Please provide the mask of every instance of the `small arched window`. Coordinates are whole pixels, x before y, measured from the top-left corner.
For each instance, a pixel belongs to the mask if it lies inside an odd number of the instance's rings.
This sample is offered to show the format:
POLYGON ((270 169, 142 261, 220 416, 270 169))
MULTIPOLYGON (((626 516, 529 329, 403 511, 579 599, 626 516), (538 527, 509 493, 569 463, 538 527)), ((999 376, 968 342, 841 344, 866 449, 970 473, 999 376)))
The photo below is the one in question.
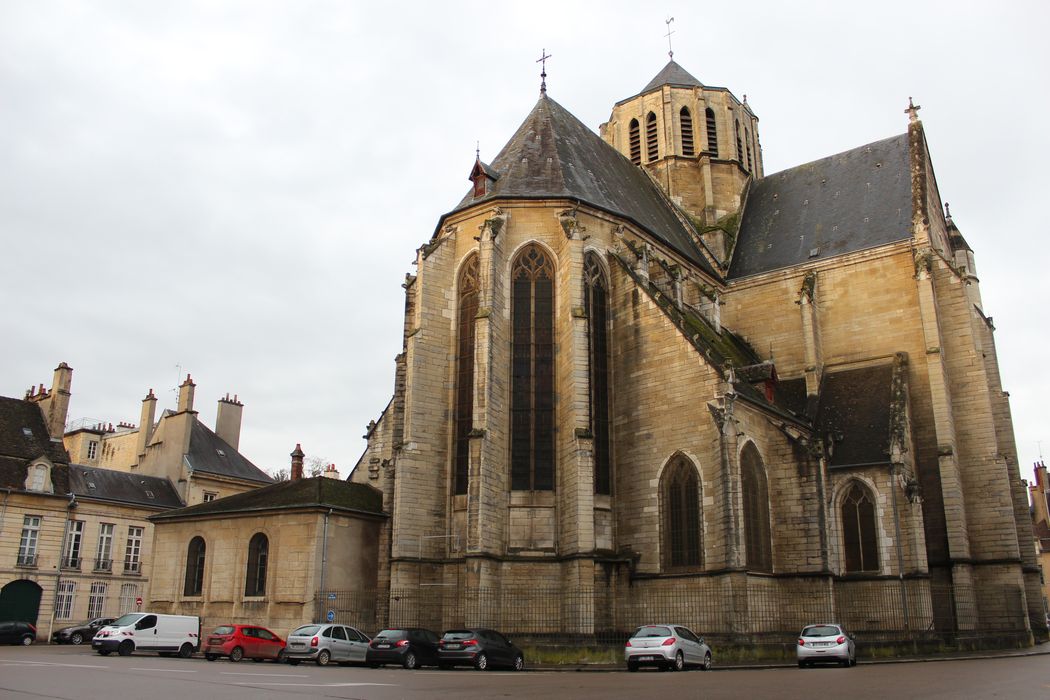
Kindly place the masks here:
POLYGON ((197 536, 191 539, 188 548, 184 589, 184 596, 202 596, 206 553, 206 545, 203 537, 197 536))
POLYGON ((762 459, 753 443, 748 443, 741 455, 741 471, 747 568, 756 571, 772 572, 770 520, 767 479, 762 459))
POLYGON ((245 588, 245 596, 264 596, 266 592, 266 586, 268 555, 268 537, 262 532, 254 534, 249 543, 245 588))
POLYGON ((879 571, 879 565, 875 503, 870 491, 858 481, 854 481, 846 492, 842 500, 841 511, 845 572, 864 572, 879 571))
POLYGON ((553 342, 554 306, 554 267, 550 258, 540 246, 530 243, 516 258, 511 271, 512 294, 511 307, 512 323, 511 410, 511 489, 516 490, 553 490, 555 471, 554 428, 553 342))
POLYGON ((683 107, 680 112, 680 124, 682 148, 682 155, 686 157, 692 157, 694 154, 693 128, 691 115, 687 107, 683 107))
POLYGON ((631 119, 629 126, 629 141, 630 159, 636 165, 641 165, 640 125, 637 119, 631 119))
POLYGON ((475 341, 475 321, 479 306, 479 260, 477 254, 472 254, 463 265, 460 275, 458 289, 458 326, 456 376, 456 399, 454 415, 455 431, 455 461, 453 493, 459 495, 466 494, 469 476, 469 437, 472 430, 474 381, 475 341))
POLYGON ((718 143, 716 125, 716 121, 714 111, 710 108, 706 108, 705 113, 707 136, 707 150, 711 153, 712 157, 718 157, 718 143))
POLYGON ((690 460, 678 454, 665 469, 662 492, 663 530, 662 542, 665 566, 670 568, 701 565, 702 542, 699 480, 696 469, 690 460))
POLYGON ((604 270, 596 254, 588 253, 585 258, 585 293, 584 303, 588 321, 590 388, 590 407, 591 427, 594 443, 594 489, 596 494, 611 494, 611 467, 609 413, 608 310, 608 285, 604 270))
POLYGON ((659 155, 658 144, 657 119, 655 113, 651 112, 647 115, 646 124, 646 134, 647 156, 648 162, 652 162, 658 159, 659 155))

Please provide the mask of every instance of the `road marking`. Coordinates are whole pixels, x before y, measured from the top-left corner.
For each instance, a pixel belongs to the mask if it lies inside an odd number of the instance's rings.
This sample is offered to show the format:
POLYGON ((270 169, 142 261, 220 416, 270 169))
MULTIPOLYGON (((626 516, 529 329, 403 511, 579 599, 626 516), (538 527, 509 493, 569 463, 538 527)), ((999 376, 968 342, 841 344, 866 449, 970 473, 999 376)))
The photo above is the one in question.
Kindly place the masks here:
POLYGON ((196 670, 182 670, 163 668, 150 668, 132 667, 128 670, 143 671, 171 672, 180 673, 196 673, 196 670))
POLYGON ((320 683, 316 684, 294 683, 259 682, 260 683, 244 682, 240 682, 235 685, 245 685, 256 686, 260 685, 279 686, 312 687, 350 687, 373 686, 398 687, 397 684, 375 683, 357 683, 353 682, 345 683, 320 683))
POLYGON ((260 673, 238 672, 221 672, 221 675, 240 675, 257 676, 272 677, 295 678, 306 678, 311 676, 304 674, 270 674, 260 673))
POLYGON ((0 663, 15 665, 51 666, 77 668, 83 668, 103 670, 108 669, 108 666, 89 665, 52 662, 46 662, 23 660, 0 659, 0 663))

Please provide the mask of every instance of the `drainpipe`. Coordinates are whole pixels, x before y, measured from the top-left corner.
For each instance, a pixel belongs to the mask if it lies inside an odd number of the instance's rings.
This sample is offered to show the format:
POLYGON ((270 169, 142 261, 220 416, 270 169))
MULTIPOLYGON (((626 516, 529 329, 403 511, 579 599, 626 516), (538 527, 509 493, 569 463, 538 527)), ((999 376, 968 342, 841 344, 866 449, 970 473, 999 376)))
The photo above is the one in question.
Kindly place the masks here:
POLYGON ((72 519, 72 514, 77 506, 75 494, 69 493, 70 500, 67 506, 67 516, 59 556, 58 568, 56 576, 56 583, 52 608, 52 613, 50 618, 47 639, 48 644, 51 641, 56 617, 58 597, 62 578, 61 574, 67 539, 69 531, 69 524, 72 519))
MULTIPOLYGON (((324 520, 322 540, 322 557, 320 577, 320 592, 323 596, 325 592, 325 574, 327 558, 327 538, 329 519, 334 510, 330 508, 324 516, 324 520)), ((322 606, 323 608, 323 599, 322 606)))
POLYGON ((895 531, 895 545, 898 567, 898 578, 902 601, 905 630, 915 643, 915 639, 911 636, 909 606, 907 591, 903 576, 904 563, 901 545, 901 534, 900 517, 897 499, 898 473, 898 462, 891 462, 891 489, 895 531))

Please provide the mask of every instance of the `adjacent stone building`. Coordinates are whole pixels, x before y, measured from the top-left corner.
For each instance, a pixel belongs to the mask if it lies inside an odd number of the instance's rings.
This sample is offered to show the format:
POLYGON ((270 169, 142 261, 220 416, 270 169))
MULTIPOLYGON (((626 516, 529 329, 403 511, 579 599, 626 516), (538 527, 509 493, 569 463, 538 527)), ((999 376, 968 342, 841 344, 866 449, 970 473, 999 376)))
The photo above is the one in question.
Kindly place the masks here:
POLYGON ((1042 601, 1048 616, 1050 616, 1050 572, 1050 476, 1044 462, 1040 461, 1034 467, 1034 479, 1029 488, 1031 499, 1033 526, 1035 538, 1035 546, 1042 573, 1043 590, 1042 595, 1042 601))
POLYGON ((368 446, 350 479, 381 488, 391 519, 382 536, 379 583, 393 622, 498 624, 509 631, 599 634, 658 618, 688 621, 705 630, 733 634, 783 633, 815 619, 839 619, 871 635, 923 631, 964 639, 992 632, 1021 640, 1047 636, 1024 488, 1019 477, 1007 395, 1000 386, 991 319, 983 310, 973 252, 944 209, 916 106, 905 133, 774 174, 765 175, 756 114, 727 88, 706 86, 672 60, 641 92, 617 103, 598 136, 543 91, 532 111, 491 164, 475 161, 468 195, 438 222, 405 282, 404 350, 397 358, 393 398, 368 433, 368 446))

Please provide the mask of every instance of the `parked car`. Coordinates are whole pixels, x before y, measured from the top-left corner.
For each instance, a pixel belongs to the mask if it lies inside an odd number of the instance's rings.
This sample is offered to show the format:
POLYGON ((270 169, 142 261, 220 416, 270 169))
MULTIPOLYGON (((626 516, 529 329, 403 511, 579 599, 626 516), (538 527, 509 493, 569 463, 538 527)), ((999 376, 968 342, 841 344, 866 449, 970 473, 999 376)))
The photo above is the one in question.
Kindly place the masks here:
POLYGON ((197 616, 170 615, 147 612, 135 612, 126 614, 117 619, 110 625, 100 628, 92 640, 92 648, 104 656, 116 651, 120 656, 128 656, 137 650, 159 652, 162 656, 177 653, 183 658, 189 658, 200 646, 200 622, 197 616))
POLYGON ((91 640, 100 628, 112 624, 115 618, 105 618, 99 617, 65 627, 54 632, 51 639, 55 643, 69 643, 75 645, 80 645, 86 640, 91 640))
POLYGON ((836 662, 845 667, 856 665, 855 637, 839 624, 818 624, 806 626, 801 632, 797 642, 797 658, 799 668, 823 662, 836 662))
POLYGON ((370 638, 359 630, 353 627, 338 624, 324 623, 315 623, 302 626, 290 633, 287 639, 286 656, 289 664, 296 665, 304 660, 313 660, 320 666, 324 666, 333 661, 343 664, 351 662, 364 663, 370 638))
POLYGON ((639 627, 631 636, 625 644, 625 659, 628 671, 635 672, 642 666, 653 666, 679 672, 689 666, 694 666, 707 671, 712 667, 712 651, 702 638, 683 625, 673 624, 654 624, 639 627))
POLYGON ((366 662, 373 668, 388 664, 398 664, 407 669, 413 669, 424 665, 439 666, 438 651, 439 636, 432 631, 420 628, 393 628, 380 631, 371 641, 366 653, 366 662))
POLYGON ((36 627, 29 623, 21 621, 5 621, 0 623, 0 643, 7 644, 13 644, 30 645, 36 640, 36 627))
POLYGON ((509 668, 516 671, 524 670, 525 662, 523 652, 500 633, 494 630, 481 628, 447 630, 438 644, 438 662, 440 667, 444 668, 461 665, 471 665, 480 670, 486 670, 498 666, 509 668))
POLYGON ((231 662, 238 662, 246 657, 258 662, 268 659, 283 663, 286 653, 286 642, 267 628, 251 625, 234 624, 220 626, 208 635, 201 650, 208 661, 213 661, 220 657, 227 656, 231 662))

